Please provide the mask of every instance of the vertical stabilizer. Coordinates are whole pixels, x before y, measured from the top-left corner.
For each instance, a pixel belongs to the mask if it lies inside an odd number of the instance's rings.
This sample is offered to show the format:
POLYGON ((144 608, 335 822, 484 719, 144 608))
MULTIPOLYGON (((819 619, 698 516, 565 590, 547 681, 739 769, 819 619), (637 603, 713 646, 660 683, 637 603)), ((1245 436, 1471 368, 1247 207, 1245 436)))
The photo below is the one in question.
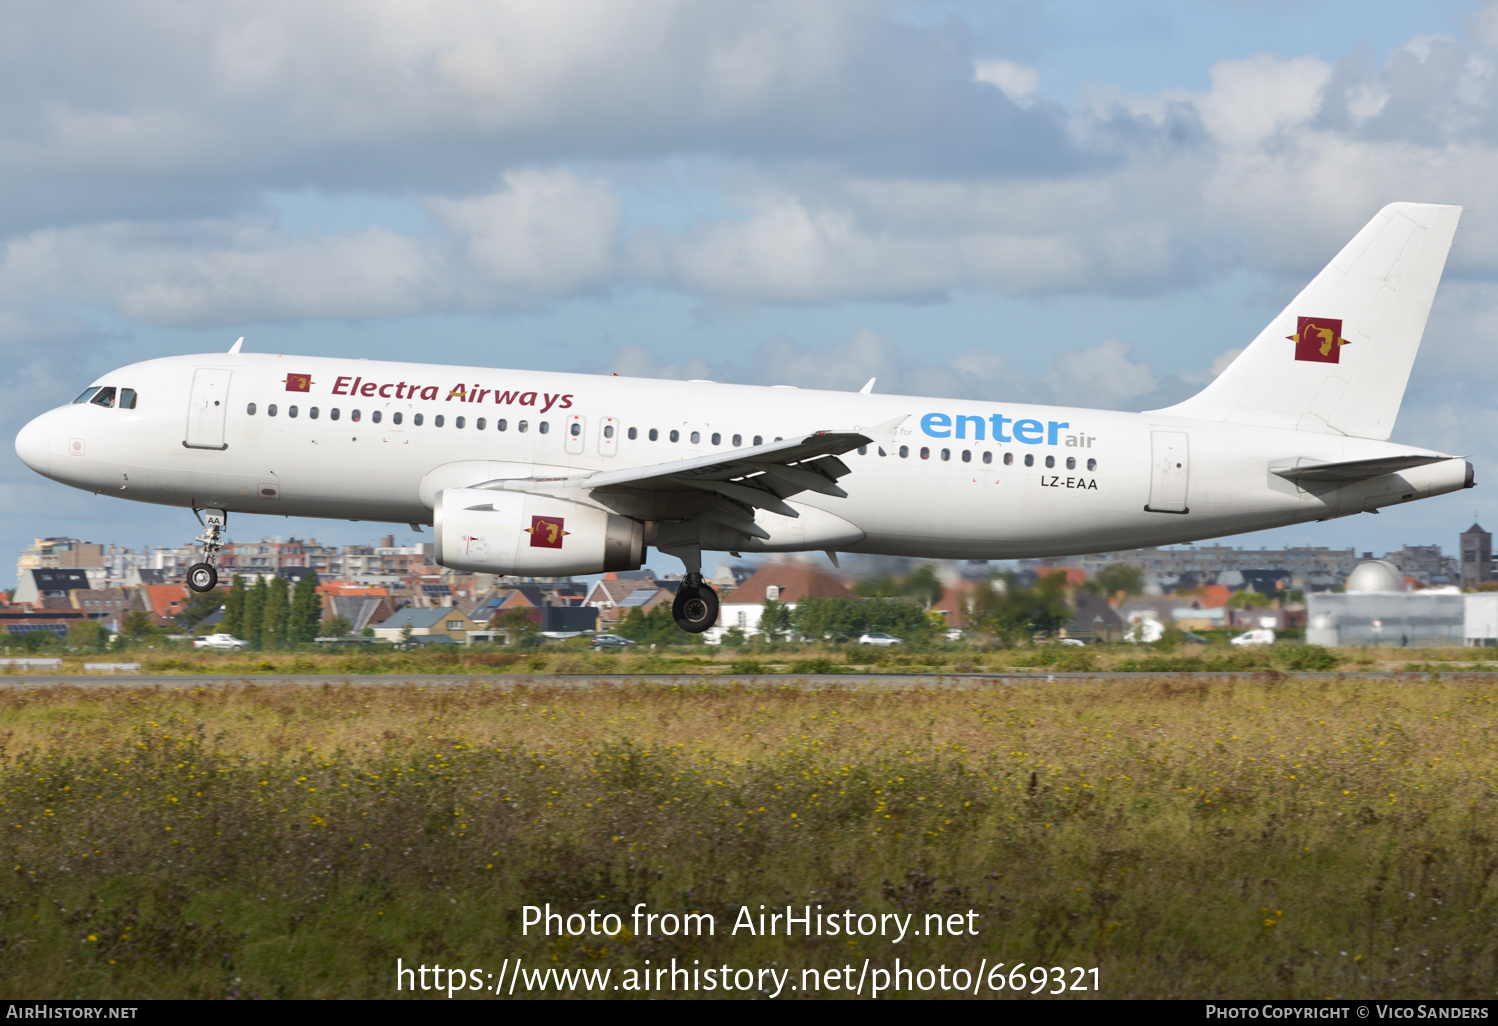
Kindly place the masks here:
POLYGON ((1462 208, 1455 206, 1395 202, 1381 210, 1218 378, 1191 399, 1157 413, 1196 419, 1332 433, 1384 440, 1391 434, 1462 208))

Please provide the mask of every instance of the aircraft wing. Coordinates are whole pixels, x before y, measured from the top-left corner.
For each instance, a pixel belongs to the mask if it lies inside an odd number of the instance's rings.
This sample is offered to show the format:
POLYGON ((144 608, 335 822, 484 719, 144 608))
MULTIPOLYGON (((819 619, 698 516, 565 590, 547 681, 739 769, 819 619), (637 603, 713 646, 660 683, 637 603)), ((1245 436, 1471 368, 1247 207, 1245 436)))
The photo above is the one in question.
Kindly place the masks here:
POLYGON ((1309 481, 1320 482, 1347 482, 1377 477, 1415 467, 1444 461, 1453 457, 1419 454, 1314 464, 1295 467, 1273 469, 1272 473, 1295 482, 1309 481))
POLYGON ((593 490, 636 489, 668 491, 695 490, 716 493, 743 505, 762 508, 791 517, 799 516, 783 499, 807 490, 842 498, 847 495, 835 482, 850 470, 837 456, 863 445, 873 444, 870 438, 858 432, 821 431, 761 445, 643 467, 593 473, 578 480, 578 486, 593 490))

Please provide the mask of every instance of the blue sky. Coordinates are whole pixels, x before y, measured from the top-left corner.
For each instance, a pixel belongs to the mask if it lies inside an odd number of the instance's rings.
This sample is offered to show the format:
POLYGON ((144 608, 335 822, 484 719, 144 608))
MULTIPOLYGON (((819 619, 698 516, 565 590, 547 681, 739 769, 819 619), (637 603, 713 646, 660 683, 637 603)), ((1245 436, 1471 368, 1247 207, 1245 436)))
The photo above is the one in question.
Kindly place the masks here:
MULTIPOLYGON (((1399 198, 1463 204, 1467 210, 1394 438, 1468 455, 1497 488, 1498 210, 1498 6, 1475 3, 1254 3, 750 2, 366 3, 224 3, 187 16, 173 3, 12 8, 0 46, 0 346, 9 365, 0 425, 11 431, 112 366, 159 355, 224 349, 242 334, 249 349, 398 358, 437 351, 453 362, 853 388, 877 373, 882 391, 1145 409, 1185 397, 1210 378, 1382 204, 1399 198)), ((0 456, 0 552, 58 533, 132 545, 182 542, 197 531, 190 515, 80 494, 31 475, 7 448, 0 456)), ((1320 544, 1378 550, 1454 539, 1485 508, 1482 488, 1396 510, 1241 538, 1242 545, 1320 544)), ((280 533, 351 543, 383 532, 372 525, 241 517, 232 524, 236 538, 280 533)))

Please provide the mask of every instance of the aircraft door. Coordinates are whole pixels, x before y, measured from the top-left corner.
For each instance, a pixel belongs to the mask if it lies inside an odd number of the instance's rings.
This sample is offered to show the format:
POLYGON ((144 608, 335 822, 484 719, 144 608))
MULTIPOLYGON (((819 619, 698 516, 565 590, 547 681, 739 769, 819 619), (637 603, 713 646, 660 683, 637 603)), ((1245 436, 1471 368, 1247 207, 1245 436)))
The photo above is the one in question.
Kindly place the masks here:
POLYGON ((575 413, 567 417, 564 423, 565 437, 565 451, 570 454, 580 454, 584 451, 585 431, 585 418, 575 413))
POLYGON ((184 446, 190 448, 222 450, 228 448, 224 441, 226 416, 228 409, 228 394, 232 371, 222 368, 196 368, 192 385, 184 446))
POLYGON ((1145 511, 1184 514, 1189 512, 1186 502, 1189 473, 1189 450, 1187 433, 1178 431, 1152 431, 1152 475, 1149 502, 1145 507, 1145 511))
POLYGON ((612 456, 617 454, 619 441, 618 434, 620 429, 618 419, 611 417, 603 417, 600 422, 599 451, 601 455, 612 456))

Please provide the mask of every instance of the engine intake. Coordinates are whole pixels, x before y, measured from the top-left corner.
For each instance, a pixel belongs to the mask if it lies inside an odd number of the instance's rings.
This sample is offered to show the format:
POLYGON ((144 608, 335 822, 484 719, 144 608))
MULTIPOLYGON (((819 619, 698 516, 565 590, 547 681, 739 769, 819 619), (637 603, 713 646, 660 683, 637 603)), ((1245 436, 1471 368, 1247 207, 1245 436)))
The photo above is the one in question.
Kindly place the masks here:
POLYGON ((532 576, 558 576, 638 569, 644 562, 643 526, 637 521, 572 501, 525 493, 480 489, 446 489, 435 494, 433 518, 437 561, 444 566, 463 571, 532 576))

